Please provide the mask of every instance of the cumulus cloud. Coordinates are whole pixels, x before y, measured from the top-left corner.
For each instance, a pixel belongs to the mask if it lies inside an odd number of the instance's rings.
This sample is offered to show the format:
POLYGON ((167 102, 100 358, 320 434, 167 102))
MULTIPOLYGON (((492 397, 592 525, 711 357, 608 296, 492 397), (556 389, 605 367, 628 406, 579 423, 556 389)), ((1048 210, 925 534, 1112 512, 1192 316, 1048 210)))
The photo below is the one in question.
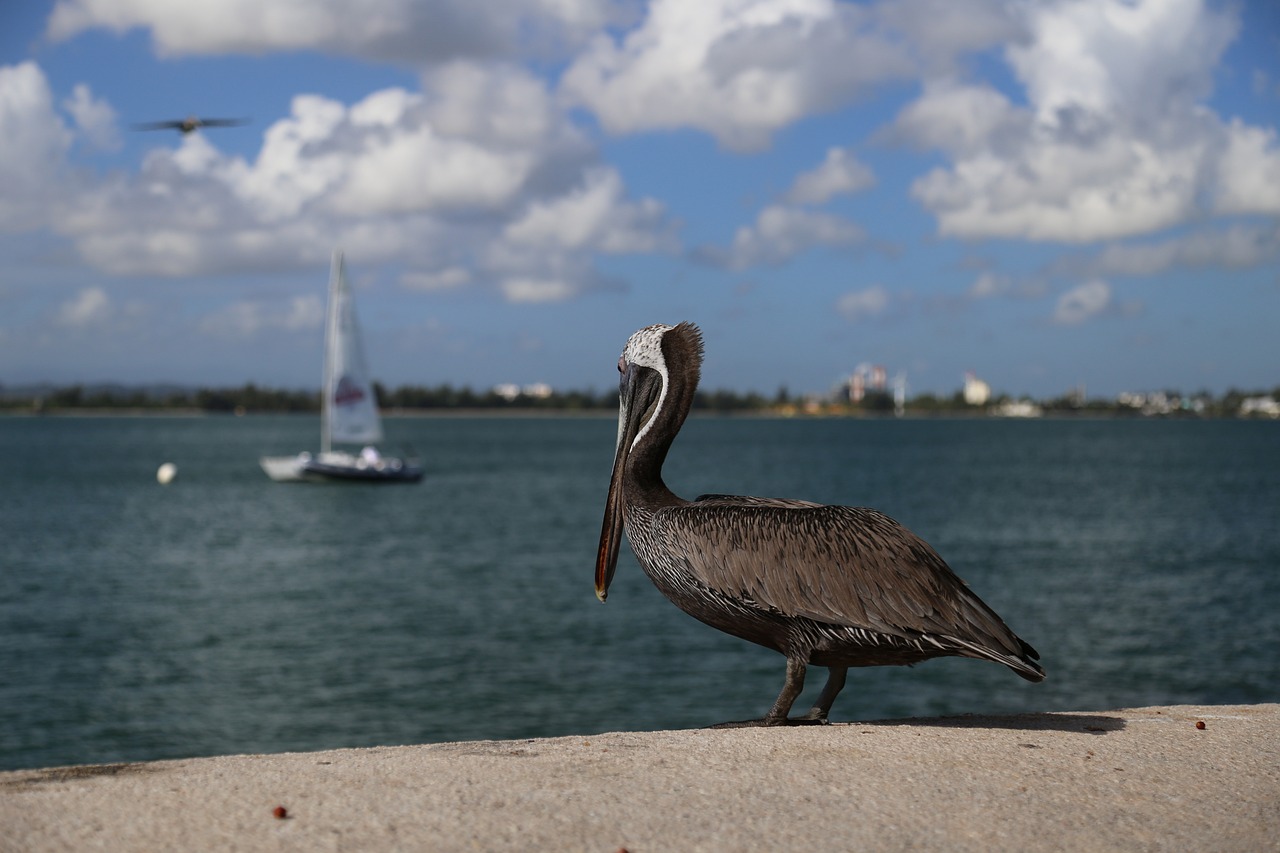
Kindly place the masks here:
POLYGON ((890 299, 888 291, 881 285, 875 285, 864 289, 847 293, 841 296, 836 302, 836 310, 850 322, 856 322, 880 315, 887 309, 890 299))
POLYGON ((967 291, 967 295, 973 299, 983 299, 998 296, 1008 292, 1010 284, 1006 277, 990 272, 983 272, 974 282, 967 291))
POLYGON ((997 298, 1026 299, 1036 299, 1044 296, 1047 290, 1046 282, 1041 277, 1017 277, 989 270, 980 273, 964 294, 967 298, 974 301, 997 298))
POLYGON ((912 194, 937 217, 942 234, 963 237, 1006 237, 1069 242, 1087 242, 1144 234, 1182 223, 1195 216, 1208 196, 1224 211, 1274 211, 1280 188, 1280 156, 1267 133, 1236 124, 1229 129, 1199 104, 1212 88, 1214 67, 1239 26, 1233 11, 1207 8, 1201 0, 1055 1, 1014 7, 1022 15, 1028 36, 1007 46, 1005 57, 1026 94, 1026 105, 1016 104, 990 86, 947 80, 932 80, 920 98, 902 111, 886 136, 943 151, 952 163, 932 170, 913 183, 912 194), (1237 164, 1248 164, 1254 185, 1234 180, 1244 172, 1237 164))
POLYGON ((204 318, 199 325, 202 331, 225 337, 248 338, 264 330, 280 330, 285 331, 312 330, 322 328, 325 315, 325 307, 320 297, 313 295, 294 297, 283 305, 246 301, 238 301, 204 318))
POLYGON ((857 160, 853 153, 844 148, 834 147, 828 150, 824 160, 816 169, 800 174, 784 196, 785 201, 792 204, 809 205, 819 205, 837 195, 855 193, 873 186, 876 180, 870 169, 857 160))
POLYGON ((866 241, 865 232, 858 225, 833 214, 810 211, 782 205, 771 205, 760 211, 754 224, 739 228, 729 248, 703 247, 696 252, 696 257, 707 262, 737 270, 763 264, 779 265, 810 249, 818 247, 849 247, 866 241))
MULTIPOLYGON (((181 276, 295 268, 322 263, 335 243, 369 263, 393 260, 403 263, 405 287, 491 286, 509 298, 530 301, 565 298, 588 289, 619 286, 593 268, 595 255, 674 250, 677 240, 663 206, 652 199, 630 199, 617 171, 599 166, 592 144, 554 103, 542 82, 524 70, 504 64, 453 63, 425 72, 422 92, 393 88, 375 92, 350 105, 315 95, 296 96, 289 115, 268 127, 255 159, 227 155, 202 133, 180 137, 175 146, 151 149, 135 174, 119 173, 84 181, 71 177, 65 157, 76 135, 57 117, 45 77, 35 64, 0 69, 0 128, 6 139, 6 156, 0 163, 0 228, 48 226, 71 239, 80 255, 97 269, 119 276, 181 276), (464 282, 457 270, 471 270, 464 282)), ((218 329, 273 328, 281 321, 247 305, 212 321, 218 329)), ((83 133, 110 110, 84 89, 73 96, 83 133)))
POLYGON ((1011 4, 1003 0, 890 0, 873 7, 873 13, 880 24, 910 45, 925 73, 930 76, 953 71, 958 58, 968 56, 1008 42, 1021 40, 1025 34, 1025 21, 1011 10, 1011 4))
POLYGON ((883 82, 908 76, 915 64, 903 44, 880 29, 871 10, 827 0, 653 0, 642 24, 618 39, 606 34, 595 37, 562 77, 562 92, 569 101, 589 107, 610 133, 689 127, 705 130, 730 149, 751 150, 766 146, 773 132, 805 116, 842 104, 883 82))
POLYGON ((559 197, 533 202, 521 217, 510 223, 504 231, 504 238, 516 244, 554 246, 564 249, 593 249, 608 253, 646 253, 675 248, 674 236, 666 222, 663 206, 652 198, 630 203, 626 200, 621 176, 612 168, 597 167, 585 173, 582 185, 559 197))
POLYGON ((399 0, 230 0, 201 3, 158 3, 151 0, 59 0, 47 24, 47 35, 54 40, 66 40, 95 27, 121 34, 136 29, 149 30, 156 52, 164 56, 238 53, 256 55, 274 51, 313 50, 376 60, 415 63, 440 62, 463 58, 492 58, 527 51, 547 53, 564 51, 605 26, 630 19, 629 3, 618 0, 493 0, 482 4, 464 0, 431 0, 422 3, 399 0))
POLYGON ((4 139, 4 153, 0 160, 0 229, 27 230, 42 227, 54 219, 52 208, 66 198, 69 179, 65 159, 74 136, 55 112, 52 95, 44 74, 34 62, 25 62, 15 66, 0 66, 0 139, 4 139))
POLYGON ((73 299, 62 304, 57 311, 56 322, 60 325, 75 328, 81 328, 105 322, 111 316, 112 308, 108 294, 100 286, 82 289, 73 299))
POLYGON ((1280 214, 1280 147, 1275 129, 1250 128, 1235 118, 1227 130, 1226 149, 1219 163, 1216 207, 1220 212, 1232 214, 1280 214))
POLYGON ((403 274, 400 278, 401 286, 409 290, 428 292, 435 292, 455 289, 470 283, 473 279, 471 272, 466 268, 459 266, 451 266, 443 269, 430 271, 413 271, 403 274))
POLYGON ((109 151, 118 149, 121 145, 114 109, 105 101, 95 98, 87 85, 78 83, 73 89, 72 96, 64 101, 63 105, 72 116, 81 134, 96 148, 109 151))
POLYGON ((1112 303, 1112 291, 1109 284, 1098 278, 1078 285, 1063 293, 1057 301, 1053 315, 1053 322, 1060 325, 1077 325, 1106 311, 1112 303))
POLYGON ((1238 224, 1225 228, 1199 231, 1178 238, 1148 243, 1109 246, 1097 256, 1082 265, 1100 275, 1148 276, 1183 267, 1211 267, 1233 269, 1250 268, 1273 262, 1280 254, 1280 226, 1273 224, 1238 224))

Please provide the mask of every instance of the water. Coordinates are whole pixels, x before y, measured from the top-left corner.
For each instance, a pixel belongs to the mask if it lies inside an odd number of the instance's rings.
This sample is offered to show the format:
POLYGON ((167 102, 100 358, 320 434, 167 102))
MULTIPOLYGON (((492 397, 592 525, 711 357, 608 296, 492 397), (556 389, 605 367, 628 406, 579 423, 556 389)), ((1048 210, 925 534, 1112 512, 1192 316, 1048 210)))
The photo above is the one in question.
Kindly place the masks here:
MULTIPOLYGON (((315 449, 317 422, 308 416, 237 418, 0 418, 0 768, 377 745, 691 727, 763 714, 782 685, 783 658, 705 627, 676 610, 653 589, 625 548, 607 607, 594 601, 591 577, 616 427, 608 418, 431 418, 390 420, 388 444, 423 450, 428 476, 419 486, 272 484, 255 465, 259 454, 315 449), (154 472, 166 460, 179 466, 175 483, 159 486, 154 472)), ((994 664, 949 658, 914 667, 855 670, 832 715, 837 720, 948 713, 1107 709, 1147 704, 1280 702, 1280 424, 1230 421, 875 421, 694 418, 669 457, 667 482, 679 493, 738 492, 877 506, 921 533, 1042 657, 1050 679, 1033 686, 994 664)), ((817 669, 802 702, 813 699, 825 673, 817 669)))

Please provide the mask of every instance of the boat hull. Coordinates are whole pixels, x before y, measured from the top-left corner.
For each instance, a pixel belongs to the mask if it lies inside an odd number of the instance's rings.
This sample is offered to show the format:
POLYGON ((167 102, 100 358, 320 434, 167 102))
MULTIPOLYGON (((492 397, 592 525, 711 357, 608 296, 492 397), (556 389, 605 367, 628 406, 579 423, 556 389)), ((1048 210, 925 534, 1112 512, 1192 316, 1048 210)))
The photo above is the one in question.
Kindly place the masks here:
POLYGON ((273 480, 279 482, 344 482, 387 483, 415 483, 422 479, 424 472, 420 465, 393 457, 381 457, 375 462, 345 453, 332 453, 315 456, 305 452, 296 456, 284 457, 263 457, 258 461, 266 474, 273 480))

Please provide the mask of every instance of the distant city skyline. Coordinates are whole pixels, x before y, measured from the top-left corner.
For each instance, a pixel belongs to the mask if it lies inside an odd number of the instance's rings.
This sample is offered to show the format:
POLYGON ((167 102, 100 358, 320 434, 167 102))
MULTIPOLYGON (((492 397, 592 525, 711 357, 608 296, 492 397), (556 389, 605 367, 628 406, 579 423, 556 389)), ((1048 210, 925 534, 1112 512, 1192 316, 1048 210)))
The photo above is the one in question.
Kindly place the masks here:
POLYGON ((623 342, 640 325, 694 320, 705 332, 704 388, 825 394, 867 363, 905 380, 909 394, 954 394, 971 371, 997 394, 1051 398, 1083 385, 1093 394, 1276 388, 1280 373, 1280 9, 1265 0, 914 0, 854 3, 831 0, 580 0, 574 3, 367 0, 363 3, 214 0, 199 4, 151 4, 130 0, 39 0, 0 8, 0 384, 105 382, 291 388, 318 387, 328 256, 344 249, 375 378, 387 385, 609 389, 623 342), (136 129, 190 117, 224 119, 225 127, 136 129))

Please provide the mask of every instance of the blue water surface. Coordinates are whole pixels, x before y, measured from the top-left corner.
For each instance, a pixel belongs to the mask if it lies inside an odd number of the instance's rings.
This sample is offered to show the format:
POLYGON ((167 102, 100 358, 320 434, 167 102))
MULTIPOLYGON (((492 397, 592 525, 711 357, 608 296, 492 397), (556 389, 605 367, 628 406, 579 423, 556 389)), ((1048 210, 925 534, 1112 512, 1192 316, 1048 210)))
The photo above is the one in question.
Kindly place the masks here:
MULTIPOLYGON (((270 482, 257 466, 258 455, 314 450, 319 429, 313 416, 0 418, 0 769, 222 754, 691 727, 762 715, 782 684, 783 658, 698 624, 661 598, 625 548, 607 607, 594 599, 591 576, 617 425, 607 417, 434 417, 389 419, 387 449, 411 447, 423 455, 428 475, 418 486, 288 485, 270 482), (176 481, 161 487, 154 474, 163 461, 178 465, 176 481)), ((667 460, 667 482, 679 494, 746 493, 878 507, 921 534, 1018 633, 1040 650, 1049 678, 1035 686, 991 663, 947 658, 912 667, 854 670, 832 714, 836 720, 961 713, 1107 709, 1155 704, 1280 702, 1280 423, 1134 420, 796 420, 694 417, 667 460)))

